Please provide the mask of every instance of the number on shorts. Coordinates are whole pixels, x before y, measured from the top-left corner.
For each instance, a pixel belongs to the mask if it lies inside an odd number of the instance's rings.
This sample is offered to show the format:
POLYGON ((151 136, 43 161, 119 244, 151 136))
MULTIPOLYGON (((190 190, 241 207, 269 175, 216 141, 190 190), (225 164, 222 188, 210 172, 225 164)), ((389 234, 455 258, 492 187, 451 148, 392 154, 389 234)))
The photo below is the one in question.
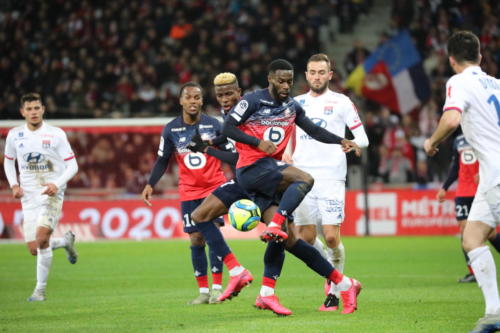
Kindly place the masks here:
POLYGON ((457 205, 456 208, 456 215, 459 216, 468 216, 468 206, 466 205, 457 205))
POLYGON ((186 227, 193 227, 195 225, 191 219, 189 213, 188 215, 187 213, 183 215, 183 220, 185 228, 186 227))

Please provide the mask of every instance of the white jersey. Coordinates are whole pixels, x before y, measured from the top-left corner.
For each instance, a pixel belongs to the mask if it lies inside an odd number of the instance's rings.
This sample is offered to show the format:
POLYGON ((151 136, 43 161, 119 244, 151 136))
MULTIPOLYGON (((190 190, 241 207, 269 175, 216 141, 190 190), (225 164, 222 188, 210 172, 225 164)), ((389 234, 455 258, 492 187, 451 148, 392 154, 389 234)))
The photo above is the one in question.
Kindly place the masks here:
MULTIPOLYGON (((26 124, 21 126, 16 127, 10 130, 7 136, 5 150, 5 158, 12 160, 17 159, 19 170, 21 187, 34 190, 41 188, 43 183, 53 183, 59 178, 66 168, 65 161, 75 158, 74 154, 68 141, 65 132, 60 128, 49 125, 44 122, 40 128, 34 131, 29 130, 26 124)), ((59 189, 63 192, 66 187, 65 184, 59 189)))
MULTIPOLYGON (((341 146, 323 143, 315 140, 298 127, 296 129, 296 144, 293 156, 293 162, 295 166, 309 173, 316 179, 326 179, 345 180, 347 169, 346 155, 342 150, 341 146)), ((341 137, 345 137, 345 126, 352 130, 362 126, 361 120, 353 103, 348 97, 342 94, 328 90, 320 96, 313 97, 310 92, 295 97, 295 99, 303 108, 306 112, 306 115, 316 124, 341 137)))
POLYGON ((479 182, 478 191, 485 192, 500 183, 500 81, 484 73, 479 66, 469 66, 461 73, 455 75, 448 80, 446 87, 447 98, 442 111, 456 110, 462 113, 461 126, 465 137, 475 152, 479 161, 479 182))

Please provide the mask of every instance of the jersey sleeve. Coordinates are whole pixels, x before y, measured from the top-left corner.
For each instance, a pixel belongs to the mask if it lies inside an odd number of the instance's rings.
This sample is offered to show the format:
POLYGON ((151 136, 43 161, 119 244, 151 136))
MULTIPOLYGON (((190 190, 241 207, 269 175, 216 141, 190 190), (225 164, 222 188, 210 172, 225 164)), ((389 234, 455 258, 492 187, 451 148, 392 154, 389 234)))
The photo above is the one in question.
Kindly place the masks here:
POLYGON ((454 76, 447 82, 446 87, 446 98, 445 103, 443 107, 443 112, 451 110, 455 110, 461 113, 466 109, 467 105, 466 98, 467 94, 466 89, 464 89, 461 83, 457 78, 457 76, 454 76))
POLYGON ((5 149, 4 154, 5 158, 9 159, 10 160, 15 160, 16 158, 16 150, 14 142, 13 135, 12 131, 9 131, 8 136, 7 134, 5 149))
POLYGON ((257 111, 257 103, 247 96, 245 96, 231 109, 226 118, 232 118, 236 121, 236 125, 239 125, 245 122, 251 115, 257 111))
POLYGON ((358 112, 356 107, 353 102, 349 99, 348 98, 345 105, 344 120, 344 121, 348 128, 352 131, 357 128, 362 126, 362 123, 358 112))
POLYGON ((160 142, 159 146, 158 155, 160 157, 166 158, 168 160, 170 156, 175 149, 174 143, 170 140, 169 136, 170 126, 166 125, 163 130, 162 134, 160 138, 160 142))
POLYGON ((61 129, 59 129, 59 137, 60 139, 56 148, 56 150, 59 156, 65 161, 71 160, 71 159, 75 158, 74 152, 73 151, 68 140, 66 133, 61 129))

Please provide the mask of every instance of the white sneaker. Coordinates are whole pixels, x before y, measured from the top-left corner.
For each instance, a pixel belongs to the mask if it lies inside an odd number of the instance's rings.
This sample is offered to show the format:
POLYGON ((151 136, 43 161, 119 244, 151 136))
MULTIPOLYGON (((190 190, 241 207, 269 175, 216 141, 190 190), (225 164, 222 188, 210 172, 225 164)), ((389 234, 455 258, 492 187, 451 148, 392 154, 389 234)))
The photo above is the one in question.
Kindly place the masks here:
POLYGON ((45 290, 41 290, 35 289, 32 295, 26 300, 29 302, 45 301, 45 290))
POLYGON ((74 245, 75 241, 75 235, 71 232, 73 231, 67 231, 64 235, 67 244, 65 248, 65 249, 67 253, 67 257, 68 261, 72 264, 75 264, 77 261, 78 255, 74 245))

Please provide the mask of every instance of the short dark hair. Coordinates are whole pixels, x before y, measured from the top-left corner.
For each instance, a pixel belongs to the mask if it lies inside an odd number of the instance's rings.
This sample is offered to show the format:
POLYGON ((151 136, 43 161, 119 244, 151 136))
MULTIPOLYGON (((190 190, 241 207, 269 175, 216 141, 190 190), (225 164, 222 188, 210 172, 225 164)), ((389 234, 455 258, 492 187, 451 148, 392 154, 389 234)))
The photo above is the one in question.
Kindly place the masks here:
POLYGON ((182 85, 179 91, 178 97, 180 98, 181 97, 183 92, 185 88, 190 87, 195 87, 199 88, 203 96, 203 90, 200 84, 192 81, 191 81, 182 85))
POLYGON ((40 94, 32 92, 22 95, 20 102, 22 108, 26 102, 41 101, 39 102, 43 104, 42 99, 40 94))
POLYGON ((274 73, 278 70, 294 70, 293 66, 291 63, 284 59, 277 59, 273 61, 268 65, 268 72, 270 73, 274 73))
POLYGON ((451 56, 459 63, 467 62, 478 63, 480 58, 480 42, 478 38, 475 34, 470 31, 464 31, 458 31, 452 34, 448 41, 447 45, 448 55, 451 56))
POLYGON ((319 62, 323 61, 327 63, 329 69, 332 69, 332 65, 330 60, 328 56, 326 54, 322 53, 312 55, 308 60, 307 63, 308 64, 311 62, 319 62))

